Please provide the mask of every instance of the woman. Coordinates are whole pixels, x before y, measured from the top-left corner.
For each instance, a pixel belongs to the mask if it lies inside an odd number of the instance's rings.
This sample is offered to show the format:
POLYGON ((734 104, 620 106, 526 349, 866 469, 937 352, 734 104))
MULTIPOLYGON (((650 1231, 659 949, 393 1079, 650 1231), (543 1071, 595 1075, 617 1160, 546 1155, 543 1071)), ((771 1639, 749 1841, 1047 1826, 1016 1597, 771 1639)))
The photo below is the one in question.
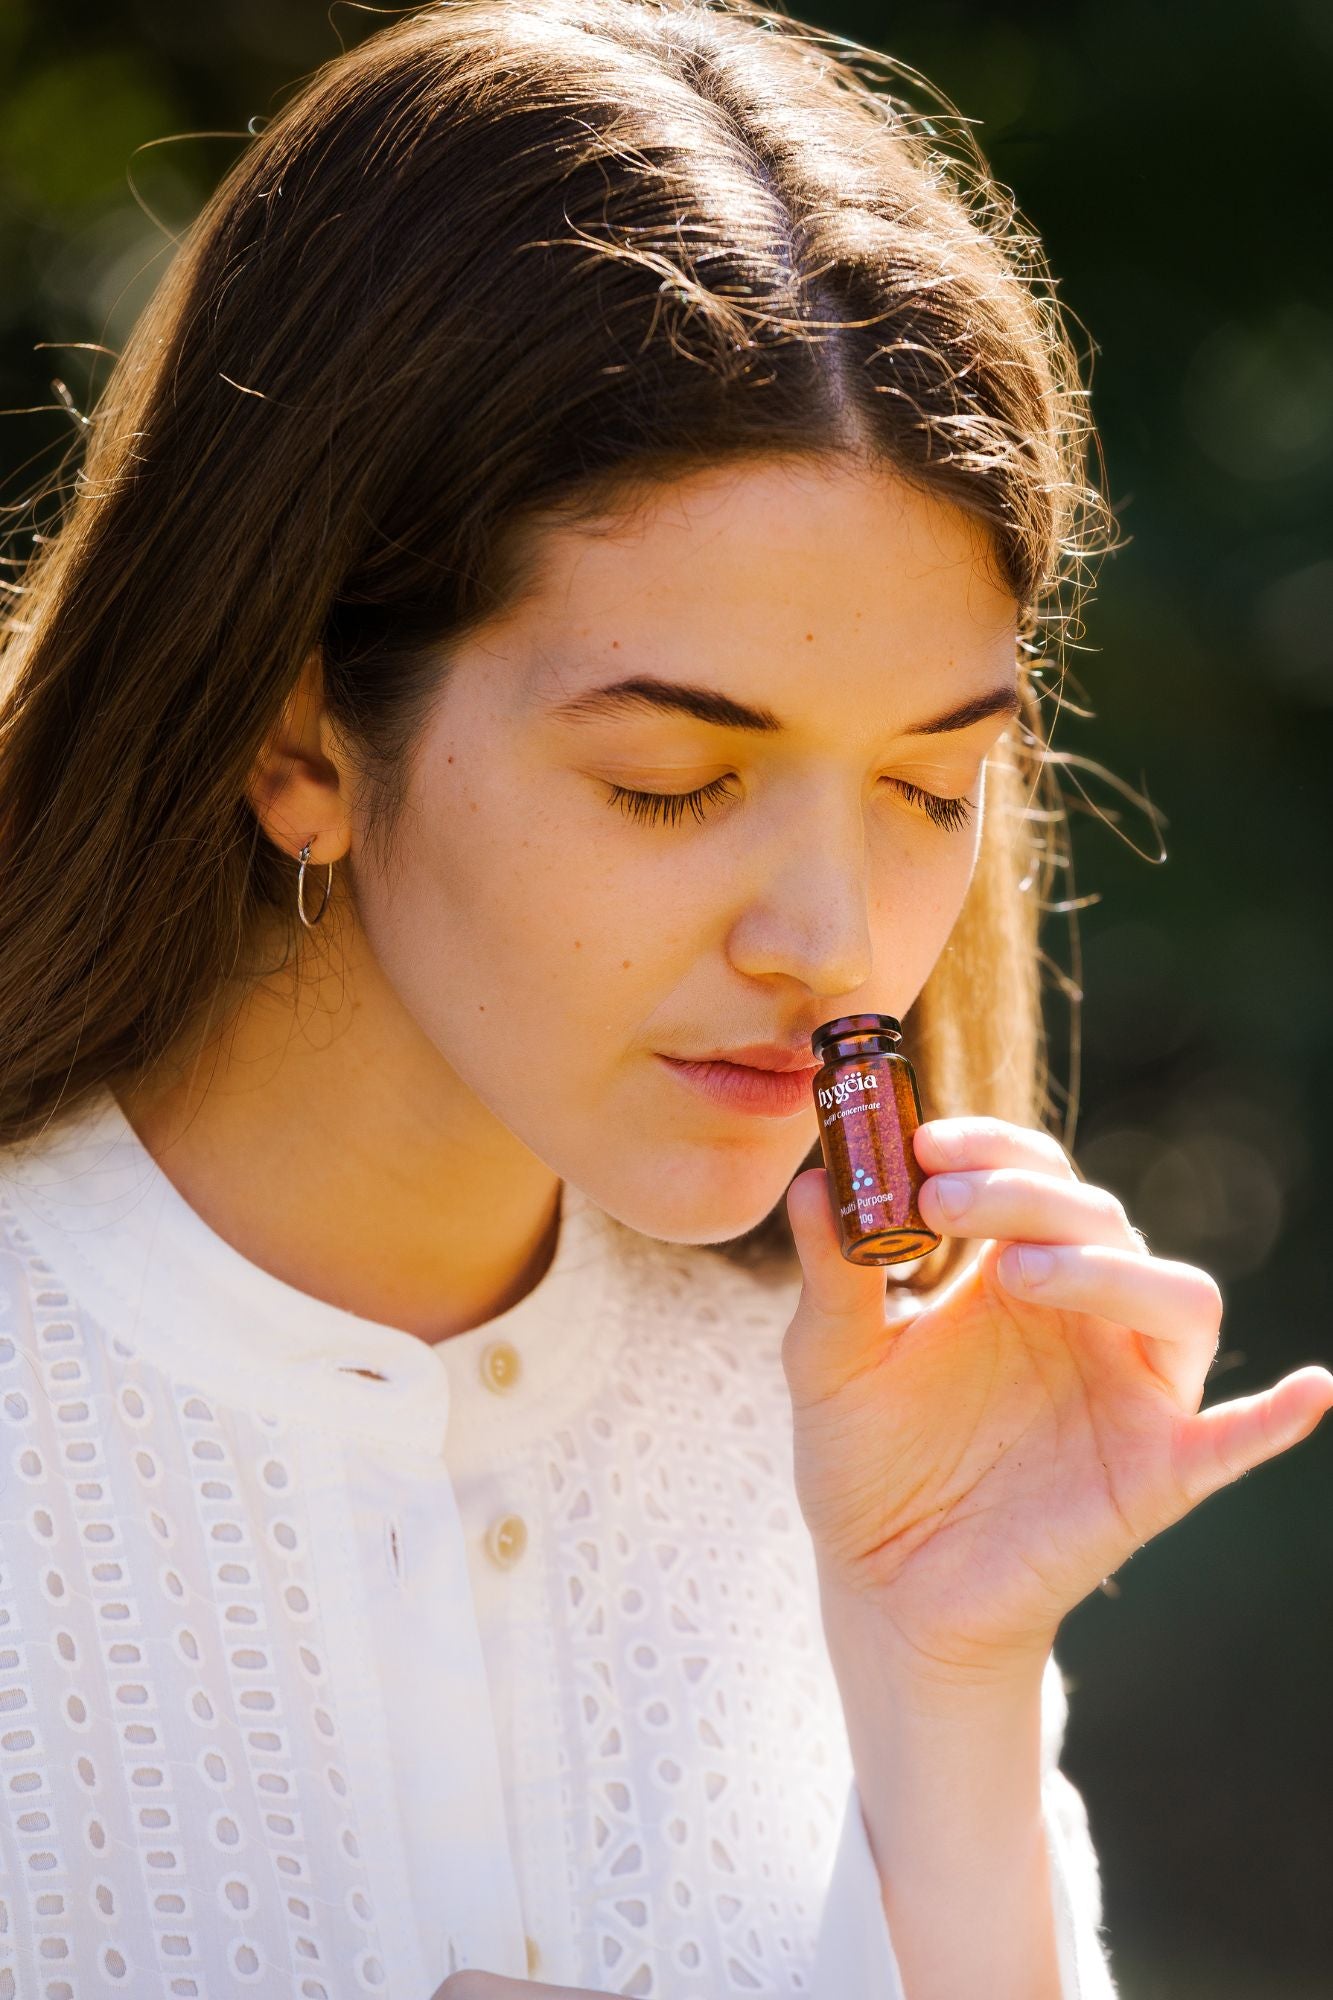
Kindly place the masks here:
POLYGON ((727 1992, 1092 1999, 1113 1992, 1087 1813, 1058 1764, 1066 1701, 1051 1645, 1064 1614, 1147 1538, 1311 1429, 1333 1397, 1322 1368, 1200 1414, 1221 1304, 1207 1273, 1162 1259, 1047 1130, 1036 930, 1057 800, 1034 644, 1109 521, 1081 466, 1090 439, 1074 356, 1036 249, 964 138, 959 157, 883 88, 889 62, 743 4, 476 0, 414 11, 319 71, 241 155, 188 235, 101 396, 61 523, 33 559, 3 653, 2 1239, 4 1740, 9 1779, 0 1975, 14 1994, 504 1996, 520 1985, 709 2000, 727 1992), (862 1009, 905 1016, 929 1116, 914 1140, 938 1251, 888 1275, 840 1257, 812 1108, 756 1117, 715 1096, 716 1060, 805 1067, 820 1022, 862 1009))

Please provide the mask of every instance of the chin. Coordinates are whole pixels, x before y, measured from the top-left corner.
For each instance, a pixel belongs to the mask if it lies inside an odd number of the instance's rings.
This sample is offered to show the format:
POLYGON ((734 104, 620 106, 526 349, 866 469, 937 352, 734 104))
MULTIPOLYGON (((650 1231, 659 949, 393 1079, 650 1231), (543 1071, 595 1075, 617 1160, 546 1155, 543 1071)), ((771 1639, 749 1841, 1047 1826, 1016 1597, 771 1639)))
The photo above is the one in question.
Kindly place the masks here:
POLYGON ((791 1173, 779 1177, 755 1175, 753 1182, 742 1182, 733 1174, 728 1185, 715 1189, 704 1185, 665 1191, 661 1184, 644 1190, 641 1201, 621 1182, 614 1207, 610 1201, 602 1203, 609 1213, 645 1236, 688 1247, 727 1243, 744 1236, 764 1222, 785 1194, 791 1173))

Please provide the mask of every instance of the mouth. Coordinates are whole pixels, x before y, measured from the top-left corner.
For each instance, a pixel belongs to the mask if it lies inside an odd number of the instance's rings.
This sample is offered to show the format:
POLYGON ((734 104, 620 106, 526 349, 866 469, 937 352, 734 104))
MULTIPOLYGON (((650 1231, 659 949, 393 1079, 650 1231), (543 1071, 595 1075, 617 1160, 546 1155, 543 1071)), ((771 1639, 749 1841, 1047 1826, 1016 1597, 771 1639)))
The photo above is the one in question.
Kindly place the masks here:
POLYGON ((676 1057, 672 1060, 699 1062, 721 1062, 736 1066, 782 1072, 801 1071, 813 1074, 818 1065, 812 1053, 810 1038, 806 1037, 797 1044, 771 1042, 738 1046, 699 1052, 690 1057, 676 1057))
POLYGON ((659 1054, 657 1058, 683 1085, 712 1102, 732 1111, 786 1119, 814 1109, 811 1083, 819 1068, 816 1064, 779 1068, 716 1058, 683 1060, 659 1054))

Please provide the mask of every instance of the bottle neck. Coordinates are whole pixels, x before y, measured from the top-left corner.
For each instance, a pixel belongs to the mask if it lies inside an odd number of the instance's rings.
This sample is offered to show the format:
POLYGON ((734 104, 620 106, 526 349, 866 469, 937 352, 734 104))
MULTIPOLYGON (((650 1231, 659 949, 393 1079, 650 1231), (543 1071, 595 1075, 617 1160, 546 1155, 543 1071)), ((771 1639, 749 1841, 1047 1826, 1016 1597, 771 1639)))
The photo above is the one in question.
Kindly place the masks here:
POLYGON ((896 1018, 885 1014, 868 1012, 831 1018, 813 1032, 812 1050, 823 1064, 894 1053, 896 1046, 902 1039, 900 1024, 896 1018))
POLYGON ((882 1033, 863 1033, 835 1038, 822 1046, 821 1056, 824 1065, 895 1054, 899 1037, 882 1033))

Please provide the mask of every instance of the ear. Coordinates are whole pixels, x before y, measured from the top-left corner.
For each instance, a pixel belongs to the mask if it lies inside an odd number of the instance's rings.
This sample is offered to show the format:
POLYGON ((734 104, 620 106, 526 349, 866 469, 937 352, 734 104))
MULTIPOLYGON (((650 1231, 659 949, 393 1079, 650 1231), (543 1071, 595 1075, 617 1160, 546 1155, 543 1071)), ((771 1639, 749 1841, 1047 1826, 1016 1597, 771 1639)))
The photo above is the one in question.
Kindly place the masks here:
POLYGON ((264 830, 277 847, 295 859, 308 840, 311 846, 310 862, 317 865, 339 860, 351 846, 351 826, 347 808, 350 775, 330 752, 337 737, 325 710, 322 655, 317 647, 308 655, 276 721, 267 736, 245 792, 264 830))

